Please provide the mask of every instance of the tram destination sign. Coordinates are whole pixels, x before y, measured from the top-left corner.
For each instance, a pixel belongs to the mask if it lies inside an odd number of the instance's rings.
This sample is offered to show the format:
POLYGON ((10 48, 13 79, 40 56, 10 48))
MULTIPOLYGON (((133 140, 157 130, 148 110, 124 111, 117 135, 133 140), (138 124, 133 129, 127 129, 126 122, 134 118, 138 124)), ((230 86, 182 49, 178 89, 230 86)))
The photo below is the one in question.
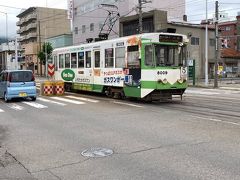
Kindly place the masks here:
POLYGON ((183 37, 181 36, 172 35, 160 34, 159 37, 159 42, 168 42, 172 43, 170 42, 174 43, 178 43, 183 41, 183 37))

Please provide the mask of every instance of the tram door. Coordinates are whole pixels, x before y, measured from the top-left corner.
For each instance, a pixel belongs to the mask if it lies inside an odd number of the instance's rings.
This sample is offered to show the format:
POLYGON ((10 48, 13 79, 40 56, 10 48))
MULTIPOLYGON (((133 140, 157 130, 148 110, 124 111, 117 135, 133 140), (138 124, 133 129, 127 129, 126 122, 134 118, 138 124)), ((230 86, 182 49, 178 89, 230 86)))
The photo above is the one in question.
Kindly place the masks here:
POLYGON ((101 92, 101 90, 100 86, 95 85, 97 84, 101 84, 100 69, 100 50, 98 49, 99 50, 94 50, 93 53, 93 90, 99 92, 101 92))
POLYGON ((138 86, 140 85, 141 77, 141 66, 140 61, 141 61, 139 57, 139 46, 137 45, 133 46, 128 46, 127 49, 127 63, 129 71, 129 75, 133 76, 132 77, 132 86, 138 86))

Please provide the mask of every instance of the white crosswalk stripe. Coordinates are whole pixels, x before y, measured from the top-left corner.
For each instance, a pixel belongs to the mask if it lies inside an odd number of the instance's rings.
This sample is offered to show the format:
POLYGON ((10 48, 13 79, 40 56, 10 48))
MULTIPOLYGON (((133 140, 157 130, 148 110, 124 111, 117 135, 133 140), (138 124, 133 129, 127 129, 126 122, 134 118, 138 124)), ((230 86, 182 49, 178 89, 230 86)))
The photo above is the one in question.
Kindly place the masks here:
POLYGON ((89 102, 96 103, 100 101, 92 99, 82 97, 70 96, 64 96, 66 97, 78 100, 80 100, 89 102))
POLYGON ((64 98, 62 97, 51 97, 52 99, 66 102, 80 105, 81 104, 85 104, 85 102, 78 101, 64 98))
POLYGON ((39 109, 47 108, 49 107, 38 103, 32 102, 23 101, 25 102, 21 102, 28 105, 39 109))
POLYGON ((0 113, 5 111, 1 109, 0 108, 0 113))
POLYGON ((12 109, 19 111, 24 109, 25 108, 15 103, 10 104, 6 105, 12 109))
POLYGON ((39 97, 37 99, 41 101, 50 103, 55 104, 62 106, 65 106, 67 104, 59 102, 50 100, 48 99, 43 98, 39 97))

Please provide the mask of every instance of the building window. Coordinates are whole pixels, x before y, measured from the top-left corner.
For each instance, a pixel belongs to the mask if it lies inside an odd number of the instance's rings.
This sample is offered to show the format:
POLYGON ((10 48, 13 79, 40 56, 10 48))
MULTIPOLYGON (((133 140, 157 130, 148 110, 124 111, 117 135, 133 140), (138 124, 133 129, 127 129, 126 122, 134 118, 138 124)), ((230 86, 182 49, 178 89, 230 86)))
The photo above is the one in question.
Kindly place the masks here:
POLYGON ((85 33, 86 31, 86 26, 84 25, 82 25, 82 33, 85 33))
POLYGON ((77 7, 75 7, 74 10, 74 15, 77 16, 77 7))
POLYGON ((74 31, 76 35, 77 33, 78 35, 78 27, 75 27, 74 31))
POLYGON ((210 46, 215 46, 215 39, 209 39, 209 42, 210 46))
POLYGON ((101 30, 103 26, 103 22, 100 22, 99 25, 99 30, 101 30))
POLYGON ((94 30, 94 23, 91 23, 90 26, 90 31, 93 32, 94 30))
POLYGON ((225 28, 226 31, 230 31, 231 29, 232 28, 228 26, 225 28))
POLYGON ((195 37, 191 37, 191 45, 199 45, 199 38, 195 37))

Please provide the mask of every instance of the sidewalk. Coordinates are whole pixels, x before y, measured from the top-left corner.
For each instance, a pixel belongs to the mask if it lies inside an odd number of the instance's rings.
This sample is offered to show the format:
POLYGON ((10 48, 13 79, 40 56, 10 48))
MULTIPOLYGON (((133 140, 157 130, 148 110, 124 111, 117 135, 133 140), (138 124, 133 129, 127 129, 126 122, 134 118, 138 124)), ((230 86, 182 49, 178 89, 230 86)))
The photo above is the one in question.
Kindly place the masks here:
MULTIPOLYGON (((240 91, 240 78, 236 79, 222 79, 218 80, 218 87, 217 89, 231 90, 240 91)), ((200 87, 201 88, 206 88, 213 89, 214 87, 214 81, 215 80, 211 79, 210 78, 208 86, 206 86, 204 81, 198 82, 196 82, 195 86, 193 86, 193 85, 192 81, 189 81, 189 87, 196 87, 196 88, 200 87)))

